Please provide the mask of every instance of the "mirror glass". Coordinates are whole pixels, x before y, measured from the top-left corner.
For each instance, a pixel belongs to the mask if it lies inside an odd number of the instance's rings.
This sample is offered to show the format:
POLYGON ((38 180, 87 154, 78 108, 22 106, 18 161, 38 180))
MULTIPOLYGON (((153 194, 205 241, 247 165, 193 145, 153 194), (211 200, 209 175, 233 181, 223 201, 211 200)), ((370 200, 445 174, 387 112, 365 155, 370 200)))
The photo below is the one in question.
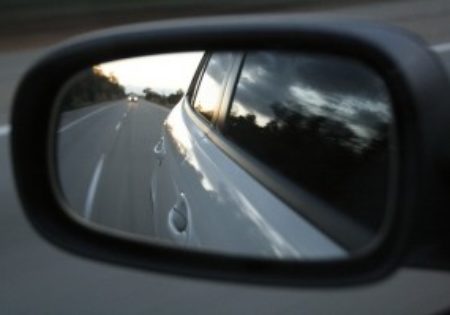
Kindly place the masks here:
POLYGON ((322 53, 283 51, 221 51, 217 52, 188 52, 144 56, 107 62, 89 67, 73 76, 57 96, 55 138, 55 167, 61 193, 69 211, 88 223, 149 240, 162 246, 176 246, 200 251, 275 259, 306 260, 349 259, 375 242, 388 222, 389 184, 393 176, 396 149, 393 134, 393 119, 391 98, 383 77, 367 64, 348 57, 322 53))

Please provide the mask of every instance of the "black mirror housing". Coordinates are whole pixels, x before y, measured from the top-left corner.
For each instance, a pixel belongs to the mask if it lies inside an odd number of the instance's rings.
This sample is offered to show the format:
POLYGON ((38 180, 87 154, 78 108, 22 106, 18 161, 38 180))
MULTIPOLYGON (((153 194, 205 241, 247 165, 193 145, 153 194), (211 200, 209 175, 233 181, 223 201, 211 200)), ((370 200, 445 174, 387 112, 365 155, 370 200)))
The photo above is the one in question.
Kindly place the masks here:
POLYGON ((55 48, 30 69, 22 81, 15 96, 12 120, 12 150, 16 183, 27 217, 42 236, 56 246, 82 256, 127 266, 180 275, 273 285, 314 286, 348 285, 381 279, 409 257, 416 257, 414 261, 425 261, 420 249, 446 234, 444 224, 448 215, 445 208, 450 200, 445 181, 436 163, 443 154, 450 117, 448 79, 435 55, 419 39, 398 29, 356 21, 301 19, 294 15, 255 15, 250 16, 192 19, 133 25, 91 34, 66 42, 55 48), (382 234, 370 248, 347 261, 335 260, 316 262, 273 261, 193 252, 156 245, 91 227, 63 210, 66 206, 60 196, 53 165, 55 161, 53 147, 55 139, 51 134, 55 124, 54 106, 55 99, 65 82, 75 73, 90 65, 117 59, 149 54, 203 50, 252 50, 256 49, 277 49, 329 53, 355 58, 375 69, 385 80, 392 96, 395 121, 395 134, 398 150, 395 175, 390 186, 389 221, 382 234))

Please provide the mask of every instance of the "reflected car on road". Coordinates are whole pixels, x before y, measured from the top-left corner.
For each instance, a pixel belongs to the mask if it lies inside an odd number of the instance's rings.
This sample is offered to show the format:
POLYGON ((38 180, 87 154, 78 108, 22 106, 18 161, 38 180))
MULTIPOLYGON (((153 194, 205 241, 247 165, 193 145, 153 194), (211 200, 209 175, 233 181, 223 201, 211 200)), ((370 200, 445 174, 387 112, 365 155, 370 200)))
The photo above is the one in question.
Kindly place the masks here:
POLYGON ((139 98, 138 100, 138 96, 134 95, 129 95, 128 97, 128 101, 133 103, 138 102, 139 98))

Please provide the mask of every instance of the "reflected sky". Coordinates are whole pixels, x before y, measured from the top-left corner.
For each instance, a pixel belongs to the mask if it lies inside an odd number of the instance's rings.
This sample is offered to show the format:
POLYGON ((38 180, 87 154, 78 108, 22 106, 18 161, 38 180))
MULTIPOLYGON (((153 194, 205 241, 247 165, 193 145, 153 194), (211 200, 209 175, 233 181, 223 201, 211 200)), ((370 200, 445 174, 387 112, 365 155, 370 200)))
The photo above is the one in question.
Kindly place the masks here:
POLYGON ((133 58, 123 59, 98 65, 98 66, 106 75, 114 75, 121 85, 125 87, 127 93, 131 93, 142 94, 143 89, 150 87, 154 90, 162 94, 169 94, 181 89, 185 92, 189 85, 197 67, 203 55, 203 52, 188 52, 186 53, 177 53, 154 55, 133 58))
POLYGON ((204 116, 208 120, 212 121, 214 112, 221 102, 224 86, 226 82, 226 76, 230 70, 233 61, 233 57, 232 53, 216 53, 211 56, 208 62, 195 98, 194 105, 195 110, 204 116))
POLYGON ((268 124, 273 116, 271 104, 281 104, 288 109, 305 117, 319 116, 345 124, 351 130, 364 142, 369 143, 371 139, 379 138, 378 131, 379 125, 389 123, 391 118, 389 94, 382 78, 366 65, 351 59, 328 55, 313 55, 293 53, 267 52, 258 52, 248 54, 245 63, 245 69, 242 73, 232 111, 233 116, 245 116, 253 113, 256 117, 256 123, 262 127, 268 124))

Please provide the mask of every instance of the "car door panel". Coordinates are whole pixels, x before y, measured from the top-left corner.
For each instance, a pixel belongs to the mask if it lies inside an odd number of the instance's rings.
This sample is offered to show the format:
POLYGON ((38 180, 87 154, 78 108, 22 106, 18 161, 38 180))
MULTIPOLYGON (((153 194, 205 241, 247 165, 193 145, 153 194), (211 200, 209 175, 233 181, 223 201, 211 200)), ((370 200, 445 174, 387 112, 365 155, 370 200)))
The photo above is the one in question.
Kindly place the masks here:
POLYGON ((170 129, 170 135, 166 139, 166 148, 172 157, 170 168, 170 176, 172 180, 172 191, 185 194, 190 206, 188 245, 211 250, 217 249, 234 254, 257 255, 283 257, 293 257, 342 256, 346 254, 344 250, 292 210, 243 170, 212 142, 196 124, 189 113, 190 106, 186 101, 176 107, 168 117, 166 131, 170 129))

